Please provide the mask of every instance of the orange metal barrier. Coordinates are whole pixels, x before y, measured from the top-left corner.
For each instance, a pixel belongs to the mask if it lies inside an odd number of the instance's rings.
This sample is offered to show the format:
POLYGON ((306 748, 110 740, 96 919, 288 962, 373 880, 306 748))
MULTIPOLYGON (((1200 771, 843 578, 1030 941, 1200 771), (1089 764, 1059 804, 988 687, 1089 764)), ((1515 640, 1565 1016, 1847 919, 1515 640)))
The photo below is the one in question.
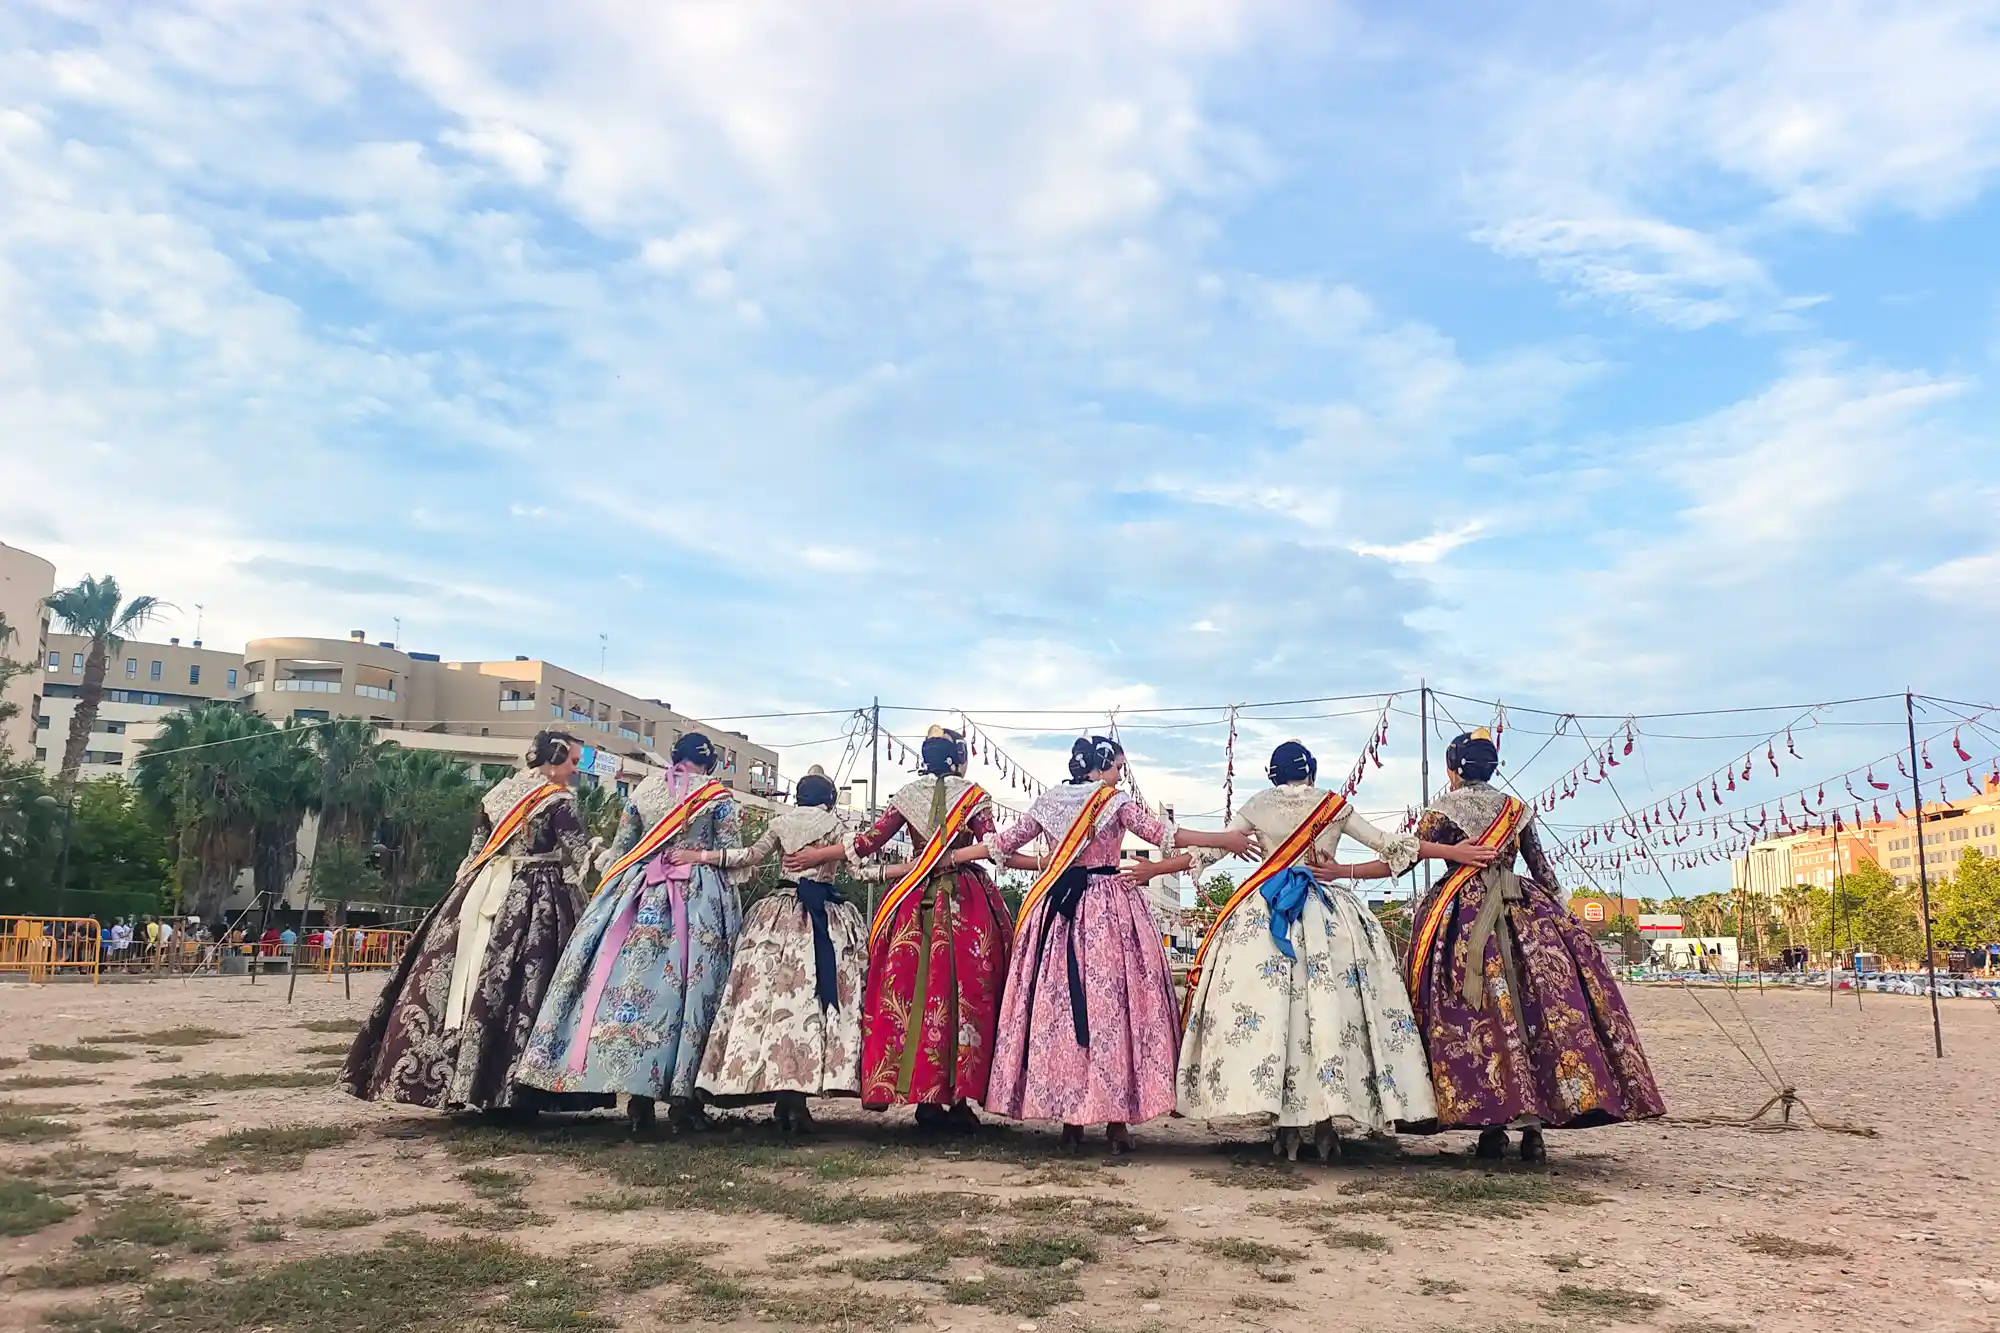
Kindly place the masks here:
POLYGON ((352 929, 342 932, 330 949, 315 942, 310 953, 302 952, 300 966, 311 965, 330 973, 344 966, 356 970, 391 968, 400 961, 412 936, 413 931, 368 928, 360 931, 352 929))
POLYGON ((0 916, 0 971, 24 971, 31 981, 40 981, 52 972, 88 972, 94 983, 100 974, 102 930, 98 922, 89 918, 0 916))

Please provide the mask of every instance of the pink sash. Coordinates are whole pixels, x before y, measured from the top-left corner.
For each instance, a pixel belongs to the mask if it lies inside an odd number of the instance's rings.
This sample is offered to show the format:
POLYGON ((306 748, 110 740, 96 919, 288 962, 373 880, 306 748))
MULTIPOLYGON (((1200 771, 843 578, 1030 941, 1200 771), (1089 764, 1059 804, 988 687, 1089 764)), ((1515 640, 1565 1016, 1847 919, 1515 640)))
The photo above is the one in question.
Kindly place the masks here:
POLYGON ((599 1006, 613 968, 635 923, 639 907, 648 890, 665 883, 668 894, 672 926, 679 953, 681 985, 685 986, 688 958, 686 887, 695 867, 671 864, 662 855, 645 868, 640 887, 620 908, 595 952, 590 980, 581 1002, 581 1018, 566 1062, 569 1073, 580 1075, 584 1072, 599 1006))

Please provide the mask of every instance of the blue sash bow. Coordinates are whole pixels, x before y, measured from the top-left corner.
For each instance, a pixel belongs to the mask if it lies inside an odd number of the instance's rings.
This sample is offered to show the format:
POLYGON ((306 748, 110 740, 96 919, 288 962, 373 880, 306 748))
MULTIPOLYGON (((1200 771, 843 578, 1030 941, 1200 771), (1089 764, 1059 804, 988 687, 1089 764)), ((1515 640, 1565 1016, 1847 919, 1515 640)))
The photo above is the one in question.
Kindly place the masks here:
POLYGON ((1300 920, 1305 902, 1318 888, 1317 882, 1307 869, 1294 865, 1273 875, 1259 889, 1269 912, 1269 930, 1278 949, 1288 959, 1296 959, 1295 949, 1289 937, 1291 927, 1300 920))
POLYGON ((837 968, 828 925, 827 909, 829 903, 839 904, 846 901, 832 883, 806 879, 796 881, 795 890, 799 901, 807 914, 813 931, 817 994, 823 1009, 837 1009, 837 968))

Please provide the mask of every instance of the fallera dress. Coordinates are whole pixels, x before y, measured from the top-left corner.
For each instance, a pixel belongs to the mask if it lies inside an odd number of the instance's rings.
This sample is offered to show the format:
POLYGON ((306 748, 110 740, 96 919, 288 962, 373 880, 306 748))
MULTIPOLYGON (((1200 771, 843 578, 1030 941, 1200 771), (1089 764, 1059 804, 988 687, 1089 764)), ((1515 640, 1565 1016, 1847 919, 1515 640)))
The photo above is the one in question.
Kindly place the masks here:
MULTIPOLYGON (((713 850, 740 847, 738 809, 726 796, 704 808, 656 852, 603 885, 579 921, 559 964, 521 1061, 517 1079, 526 1086, 557 1092, 615 1093, 693 1102, 701 1060, 722 997, 742 919, 738 891, 730 876, 711 866, 671 866, 663 853, 670 849, 713 850)), ((621 857, 705 781, 705 774, 678 768, 646 778, 631 794, 611 856, 621 857)))
MULTIPOLYGON (((1102 810, 1071 869, 1082 871, 1079 889, 1050 891, 1020 924, 996 1041, 987 1108, 1011 1119, 1059 1120, 1067 1124, 1140 1123, 1174 1111, 1179 1032, 1175 995, 1161 931, 1144 888, 1116 871, 1122 839, 1128 831, 1172 854, 1175 825, 1156 816, 1128 793, 1118 792, 1102 810)), ((1061 840, 1096 789, 1095 783, 1071 783, 1043 792, 1022 819, 997 836, 991 846, 1001 857, 1017 852, 1038 838, 1051 847, 1061 840)))
MULTIPOLYGON (((718 1014, 710 1033, 697 1085, 708 1099, 722 1105, 755 1104, 787 1092, 815 1096, 858 1096, 861 1087, 863 981, 866 958, 866 928, 859 907, 838 897, 828 878, 788 881, 747 909, 718 1014)), ((843 829, 832 810, 815 807, 779 812, 754 845, 724 851, 728 868, 751 870, 771 856, 842 842, 843 829)))
MULTIPOLYGON (((1013 939, 1012 923, 1004 901, 983 866, 968 864, 939 872, 906 899, 870 938, 862 1014, 861 1098, 866 1106, 881 1107, 906 1103, 946 1106, 958 1101, 983 1102, 987 1094, 996 1028, 1013 939)), ((969 787, 965 778, 926 776, 904 786, 872 825, 844 841, 850 861, 858 866, 905 831, 920 851, 969 787)), ((994 828, 990 802, 980 800, 952 845, 956 848, 987 837, 994 828)))
MULTIPOLYGON (((1180 1112, 1199 1118, 1266 1117, 1278 1127, 1306 1127, 1331 1121, 1339 1127, 1385 1133, 1398 1121, 1428 1120, 1435 1115, 1427 1060, 1393 946, 1372 914, 1346 887, 1318 883, 1300 864, 1245 899, 1218 927, 1192 998, 1180 1055, 1180 1112), (1272 929, 1274 911, 1291 952, 1288 956, 1272 929)), ((1303 782, 1269 788, 1254 795, 1233 816, 1228 827, 1251 832, 1258 856, 1269 854, 1311 816, 1326 793, 1303 782)), ((1345 805, 1313 845, 1320 859, 1332 859, 1343 833, 1375 851, 1399 875, 1418 860, 1417 838, 1383 833, 1345 805)))
POLYGON ((528 771, 505 778, 486 793, 480 804, 473 843, 453 886, 422 919, 346 1059, 340 1085, 353 1096, 447 1109, 493 1110, 518 1106, 582 1110, 605 1099, 554 1100, 522 1092, 512 1081, 538 1013, 577 920, 582 871, 589 854, 588 835, 573 794, 554 792, 537 804, 508 844, 473 872, 472 865, 509 812, 549 784, 539 773, 528 771))
MULTIPOLYGON (((1594 941, 1557 898, 1557 880, 1540 846, 1531 811, 1527 813, 1495 863, 1468 879, 1453 901, 1438 911, 1449 877, 1417 907, 1409 973, 1417 977, 1411 999, 1426 1042, 1437 1109, 1436 1128, 1497 1128, 1535 1120, 1548 1127, 1582 1127, 1663 1115, 1665 1105, 1620 992, 1594 941), (1434 914, 1439 924, 1426 951, 1424 923, 1434 914), (1514 873, 1517 853, 1528 874, 1514 873)), ((1467 783, 1430 805, 1417 830, 1426 841, 1453 844, 1478 839, 1512 799, 1486 783, 1467 783)))

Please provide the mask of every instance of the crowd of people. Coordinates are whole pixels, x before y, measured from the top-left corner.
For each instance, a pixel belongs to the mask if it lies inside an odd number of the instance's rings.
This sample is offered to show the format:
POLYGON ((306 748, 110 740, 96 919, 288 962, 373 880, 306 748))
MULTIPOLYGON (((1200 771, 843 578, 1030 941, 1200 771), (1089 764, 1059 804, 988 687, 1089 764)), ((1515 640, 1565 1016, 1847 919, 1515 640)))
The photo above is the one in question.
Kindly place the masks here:
POLYGON ((517 1118, 624 1103, 634 1134, 699 1129, 709 1107, 769 1104, 785 1132, 810 1132, 813 1098, 853 1098, 872 1110, 910 1104, 927 1132, 970 1132, 979 1114, 1062 1123, 1062 1146, 1076 1152, 1100 1124, 1113 1154, 1132 1151, 1131 1126, 1167 1115, 1263 1118, 1279 1151, 1339 1156, 1341 1134, 1479 1130, 1478 1155, 1546 1154, 1543 1132, 1661 1115, 1665 1108, 1621 996, 1594 943, 1563 907, 1527 805, 1491 786, 1499 751, 1484 731, 1459 736, 1446 753, 1452 786, 1406 834, 1381 831, 1317 781, 1317 759, 1298 741, 1277 747, 1266 770, 1270 782, 1217 833, 1176 827, 1126 789, 1124 750, 1106 736, 1078 738, 1064 783, 1003 829, 988 794, 967 779, 964 737, 934 726, 921 747, 921 776, 894 794, 873 824, 849 832, 835 816, 835 785, 816 769, 747 847, 738 800, 713 778, 718 750, 698 732, 677 741, 670 766, 634 788, 610 848, 590 839, 573 791, 583 743, 560 730, 536 735, 524 769, 484 796, 473 845, 450 890, 418 925, 344 1065, 342 1084, 354 1096, 517 1118), (1232 855, 1258 862, 1209 929, 1181 994, 1144 886, 1153 875, 1208 871, 1232 855), (1448 868, 1415 908, 1412 944, 1402 957, 1346 882, 1399 875, 1424 858, 1448 868), (870 920, 836 888, 836 869, 885 886, 870 920), (783 866, 781 889, 742 911, 739 886, 772 860, 783 866), (1012 913, 991 877, 996 865, 1030 872, 1034 881, 1012 913), (1157 859, 1121 861, 1128 835, 1158 847, 1157 859), (1355 864, 1336 859, 1343 837, 1375 854, 1355 864), (909 860, 882 859, 905 834, 909 860))

